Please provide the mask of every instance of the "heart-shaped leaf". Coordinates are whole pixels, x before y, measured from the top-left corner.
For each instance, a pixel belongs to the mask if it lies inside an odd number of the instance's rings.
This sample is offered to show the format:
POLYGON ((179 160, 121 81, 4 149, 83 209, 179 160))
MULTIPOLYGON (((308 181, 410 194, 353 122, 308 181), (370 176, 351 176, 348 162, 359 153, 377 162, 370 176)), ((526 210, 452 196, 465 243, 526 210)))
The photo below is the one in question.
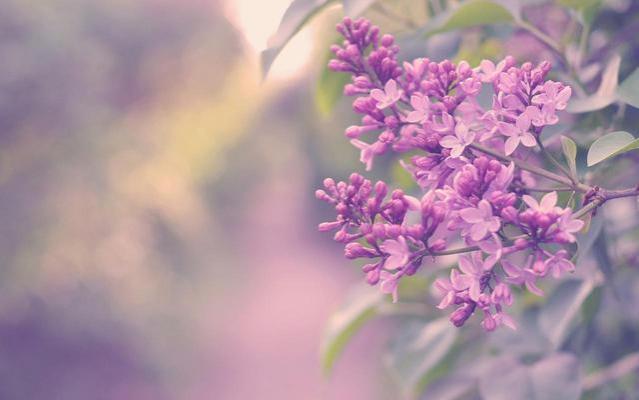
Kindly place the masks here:
POLYGON ((596 140, 589 149, 587 156, 587 165, 592 166, 600 162, 620 154, 639 148, 639 140, 635 139, 630 133, 623 131, 617 131, 608 134, 596 140))
POLYGON ((384 302, 383 294, 378 290, 369 286, 357 286, 353 291, 343 306, 336 312, 331 317, 328 322, 326 330, 324 334, 320 352, 323 371, 328 374, 331 370, 337 358, 341 353, 344 347, 351 337, 369 320, 377 315, 378 307, 384 302))

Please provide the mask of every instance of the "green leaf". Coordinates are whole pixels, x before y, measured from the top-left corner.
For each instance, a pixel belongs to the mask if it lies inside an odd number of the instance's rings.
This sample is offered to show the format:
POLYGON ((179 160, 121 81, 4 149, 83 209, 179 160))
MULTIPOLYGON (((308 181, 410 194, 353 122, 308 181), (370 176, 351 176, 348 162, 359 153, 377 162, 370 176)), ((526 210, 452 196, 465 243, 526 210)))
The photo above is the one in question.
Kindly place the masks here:
POLYGON ((481 398, 487 400, 578 400, 581 394, 582 388, 579 360, 573 355, 566 353, 554 353, 531 365, 525 365, 512 358, 505 358, 501 361, 495 362, 489 372, 483 376, 480 382, 480 388, 481 398))
POLYGON ((325 60, 319 79, 317 82, 314 99, 315 100, 315 104, 320 114, 324 117, 330 116, 336 104, 343 96, 343 88, 350 81, 350 75, 333 71, 328 68, 328 62, 332 57, 333 53, 329 51, 325 60))
POLYGON ((626 152, 639 148, 639 140, 634 138, 630 133, 623 131, 617 131, 608 134, 596 140, 589 148, 587 156, 587 165, 590 167, 605 160, 626 152))
POLYGON ((620 84, 617 93, 619 100, 632 106, 639 109, 639 68, 637 68, 620 84))
POLYGON ((359 16, 371 6, 377 0, 342 0, 344 12, 345 16, 355 17, 359 16))
POLYGON ((325 7, 335 0, 294 0, 286 10, 278 28, 275 34, 268 39, 268 48, 261 53, 261 63, 263 75, 266 76, 275 59, 284 47, 289 41, 311 18, 325 7))
POLYGON ((490 0, 469 0, 440 14, 429 23, 425 30, 425 34, 429 36, 438 33, 478 26, 513 22, 517 18, 516 9, 508 6, 498 1, 490 0))
POLYGON ((572 99, 567 106, 566 110, 573 113, 585 113, 605 108, 617 100, 617 96, 618 76, 621 59, 619 55, 615 54, 611 59, 603 72, 600 85, 596 93, 590 97, 572 99))
POLYGON ((549 299, 540 312, 538 321, 541 329, 545 334, 556 350, 562 345, 575 318, 581 309, 581 306, 595 286, 592 280, 568 280, 561 283, 552 294, 549 299))
POLYGON ((353 291, 343 306, 335 313, 331 317, 328 322, 327 328, 324 334, 320 352, 322 368, 325 374, 329 374, 336 360, 341 353, 346 344, 359 329, 368 321, 372 318, 377 315, 379 305, 383 303, 384 299, 383 294, 378 290, 369 286, 357 286, 353 291))
POLYGON ((452 348, 458 334, 458 329, 453 326, 446 317, 428 322, 413 320, 403 326, 391 348, 390 353, 386 361, 393 376, 406 394, 414 395, 420 391, 424 383, 424 379, 438 367, 442 367, 441 363, 452 348))
POLYGON ((565 136, 561 136, 561 142, 563 153, 569 166, 572 177, 575 178, 577 177, 576 159, 577 155, 577 146, 575 142, 571 139, 565 136))

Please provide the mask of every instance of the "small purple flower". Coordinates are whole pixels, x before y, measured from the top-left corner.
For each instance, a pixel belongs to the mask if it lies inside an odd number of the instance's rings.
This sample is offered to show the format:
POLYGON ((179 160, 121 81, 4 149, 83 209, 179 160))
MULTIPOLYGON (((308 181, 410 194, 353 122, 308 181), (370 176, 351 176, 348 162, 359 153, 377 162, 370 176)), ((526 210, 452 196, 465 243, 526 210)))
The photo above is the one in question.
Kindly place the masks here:
POLYGON ((482 286, 487 276, 486 273, 492 266, 484 263, 481 252, 474 252, 470 255, 464 255, 459 257, 459 267, 463 274, 460 278, 460 281, 468 288, 470 299, 477 302, 482 291, 482 286))
POLYGON ((533 126, 537 127, 541 127, 556 124, 559 120, 559 119, 555 112, 555 109, 548 105, 543 105, 541 109, 535 106, 529 106, 525 108, 525 113, 530 119, 533 126))
POLYGON ((455 135, 450 135, 442 137, 439 142, 441 146, 447 148, 451 149, 450 157, 457 158, 464 152, 465 148, 473 142, 476 134, 473 131, 469 130, 467 126, 462 123, 458 123, 455 127, 455 135))
POLYGON ((512 283, 518 285, 524 284, 527 290, 532 293, 538 296, 543 296, 544 292, 540 288, 536 286, 536 280, 538 276, 532 269, 526 268, 521 268, 516 266, 507 260, 502 260, 501 264, 504 270, 508 276, 508 280, 512 283))
POLYGON ((497 67, 491 60, 481 60, 479 68, 480 72, 479 75, 483 83, 492 83, 507 66, 511 61, 508 59, 504 59, 497 64, 497 67))
POLYGON ((582 220, 574 218, 570 209, 564 211, 557 222, 557 232, 554 237, 561 243, 574 243, 576 240, 575 234, 581 231, 585 224, 582 220))
POLYGON ((525 113, 518 116, 514 125, 500 121, 499 126, 500 131, 503 135, 508 136, 508 138, 505 143, 505 154, 510 155, 516 150, 520 143, 527 147, 534 147, 536 144, 535 136, 529 132, 531 125, 531 121, 529 115, 525 113))
POLYGON ((443 297, 437 307, 440 309, 446 308, 454 302, 457 292, 464 290, 468 287, 467 283, 461 276, 455 268, 451 269, 449 279, 439 278, 436 279, 433 285, 435 289, 443 297))
POLYGON ((411 96, 410 103, 413 108, 413 111, 409 112, 406 117, 406 121, 410 123, 422 123, 428 119, 430 112, 430 101, 427 97, 420 93, 417 93, 411 96))
POLYGON ((380 289, 382 293, 388 294, 392 294, 393 303, 396 303, 398 299, 398 280, 401 276, 401 272, 395 273, 395 274, 382 270, 380 273, 380 289))
POLYGON ((538 105, 546 105, 555 110, 564 110, 566 107, 572 93, 571 87, 558 82, 548 81, 543 85, 543 91, 532 98, 532 103, 538 105))
POLYGON ((490 233, 496 232, 500 229, 501 223, 499 218, 493 215, 492 207, 489 202, 485 200, 481 200, 478 204, 477 208, 472 207, 463 209, 460 211, 460 215, 463 220, 471 225, 470 234, 471 239, 475 241, 479 241, 485 238, 490 233))
POLYGON ((380 246, 381 250, 389 256, 384 263, 384 268, 391 271, 398 269, 406 265, 410 259, 411 253, 405 238, 401 236, 396 239, 397 240, 391 239, 385 240, 380 246))
POLYGON ((575 268, 574 264, 568 259, 568 252, 562 249, 547 259, 544 264, 545 264, 546 271, 550 271, 550 272, 554 278, 558 278, 565 272, 574 272, 575 268))
POLYGON ((387 81, 383 89, 373 89, 370 93, 371 97, 377 101, 377 108, 382 110, 396 103, 402 96, 403 92, 398 86, 395 80, 391 79, 392 80, 387 81))
POLYGON ((371 144, 362 141, 358 139, 352 139, 350 142, 356 147, 361 150, 360 155, 360 161, 366 165, 366 170, 369 171, 372 169, 374 158, 375 156, 383 154, 386 150, 386 144, 381 142, 377 141, 371 144))

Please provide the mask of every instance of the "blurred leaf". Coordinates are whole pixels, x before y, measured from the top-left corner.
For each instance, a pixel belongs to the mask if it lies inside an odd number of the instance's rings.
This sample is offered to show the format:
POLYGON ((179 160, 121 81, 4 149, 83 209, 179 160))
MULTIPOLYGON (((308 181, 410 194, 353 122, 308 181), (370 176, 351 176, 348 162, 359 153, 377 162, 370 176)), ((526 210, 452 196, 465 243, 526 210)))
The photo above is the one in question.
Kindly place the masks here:
POLYGON ((596 93, 590 97, 572 99, 568 104, 567 111, 574 113, 585 113, 605 108, 614 102, 617 98, 616 92, 618 84, 618 76, 621 59, 619 55, 615 54, 607 65, 603 72, 600 85, 596 93))
POLYGON ((468 399, 470 393, 476 392, 476 378, 464 375, 451 374, 437 380, 428 386, 426 390, 419 398, 425 400, 430 400, 434 399, 439 400, 455 400, 468 399))
POLYGON ((324 334, 320 352, 322 366, 324 373, 329 374, 337 358, 341 353, 345 345, 356 332, 368 321, 372 318, 377 315, 378 306, 383 303, 383 294, 378 290, 369 286, 357 286, 353 291, 343 306, 335 313, 331 317, 328 322, 326 331, 324 334))
MULTIPOLYGON (((538 323, 540 309, 537 307, 530 307, 516 317, 517 328, 516 332, 510 329, 499 329, 489 335, 488 339, 491 347, 500 353, 516 356, 536 356, 547 351, 550 344, 547 338, 542 332, 538 323)), ((533 295, 529 295, 537 300, 540 297, 533 295)))
POLYGON ((587 297, 582 306, 582 315, 585 323, 587 324, 591 322, 600 308, 602 298, 603 290, 601 286, 596 286, 592 291, 587 297))
POLYGON ((580 15, 583 21, 582 22, 588 25, 590 25, 594 19, 601 5, 602 1, 600 0, 558 0, 557 2, 564 7, 573 9, 580 15))
POLYGON ((437 368, 446 368, 446 363, 441 363, 452 348, 459 330, 453 326, 446 317, 428 322, 414 320, 402 326, 391 348, 387 362, 390 370, 404 393, 413 395, 419 392, 426 377, 437 368))
POLYGON ((595 286, 592 280, 573 280, 571 279, 563 282, 557 287, 541 310, 539 316, 539 324, 541 329, 551 342, 555 349, 559 348, 566 337, 571 324, 581 308, 582 304, 595 286))
POLYGON ((561 142, 563 153, 569 166, 573 178, 577 177, 576 159, 577 155, 577 146, 575 142, 571 139, 565 136, 561 136, 561 142))
POLYGON ((351 77, 347 74, 333 71, 328 68, 328 62, 332 57, 333 53, 329 51, 325 59, 319 79, 317 83, 314 99, 315 99, 315 104, 320 114, 325 117, 330 116, 336 105, 343 96, 343 88, 349 81, 351 77))
POLYGON ((620 100, 636 108, 639 108, 639 67, 634 72, 624 80, 619 86, 617 93, 619 100, 620 100))
POLYGON ((567 353, 555 353, 534 364, 530 369, 530 374, 535 395, 535 399, 552 400, 564 400, 579 399, 582 391, 582 385, 579 361, 574 355, 567 353))
POLYGON ((587 222, 589 223, 588 230, 584 232, 577 235, 578 251, 576 257, 572 260, 575 264, 580 259, 587 255, 593 246, 596 240, 601 233, 603 228, 603 216, 598 216, 593 219, 591 219, 587 222))
POLYGON ((460 29, 478 26, 512 22, 516 19, 515 8, 498 1, 492 0, 469 0, 440 14, 429 23, 424 32, 427 35, 432 35, 438 33, 460 29))
POLYGON ((377 0, 342 0, 344 11, 345 16, 355 17, 359 16, 371 6, 377 0))
POLYGON ((480 382, 480 392, 483 400, 566 400, 579 399, 582 390, 579 363, 576 357, 567 353, 554 353, 532 365, 524 365, 507 358, 504 362, 495 364, 490 372, 483 377, 480 382))
POLYGON ((286 10, 278 28, 275 34, 268 39, 268 48, 261 53, 262 75, 266 76, 272 64, 278 55, 291 38, 316 14, 335 0, 294 0, 286 10))
POLYGON ((639 148, 639 139, 635 139, 630 133, 623 131, 617 131, 608 134, 596 140, 589 148, 587 156, 587 165, 592 166, 600 162, 626 152, 639 148))

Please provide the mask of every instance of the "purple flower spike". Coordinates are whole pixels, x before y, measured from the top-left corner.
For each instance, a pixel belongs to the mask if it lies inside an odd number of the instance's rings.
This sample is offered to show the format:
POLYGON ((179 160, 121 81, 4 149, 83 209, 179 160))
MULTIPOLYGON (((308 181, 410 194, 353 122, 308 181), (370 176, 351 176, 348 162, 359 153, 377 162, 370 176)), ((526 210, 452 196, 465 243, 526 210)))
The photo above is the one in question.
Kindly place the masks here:
MULTIPOLYGON (((399 190, 389 190, 384 182, 373 183, 358 174, 352 174, 347 181, 324 180, 324 189, 316 191, 316 197, 334 207, 336 218, 319 225, 319 231, 334 231, 334 240, 343 244, 345 258, 364 260, 365 280, 397 301, 399 281, 419 272, 427 260, 436 260, 439 255, 463 253, 447 278, 438 278, 434 283, 440 309, 451 308, 450 322, 459 327, 477 313, 484 331, 492 331, 503 325, 516 330, 516 324, 505 311, 514 301, 511 285, 523 286, 531 293, 544 296, 536 280, 551 276, 556 278, 575 269, 565 246, 576 241, 576 235, 585 225, 570 208, 561 206, 556 192, 547 193, 540 199, 529 195, 537 181, 523 163, 544 166, 537 142, 545 127, 559 123, 558 113, 566 108, 573 90, 567 84, 546 80, 551 67, 549 62, 516 64, 511 56, 498 61, 484 60, 474 69, 466 62, 436 61, 424 58, 398 62, 399 48, 392 36, 383 34, 367 20, 346 18, 336 27, 344 38, 343 44, 330 47, 335 57, 328 64, 332 70, 351 74, 351 81, 343 87, 345 95, 353 97, 352 107, 362 120, 347 128, 345 134, 353 146, 360 150, 360 161, 371 171, 376 157, 389 153, 411 152, 411 158, 400 161, 420 189, 410 196, 399 190), (479 96, 491 92, 493 102, 487 107, 479 96), (462 248, 449 249, 449 243, 462 248)), ((551 177, 541 174, 543 180, 551 177)))

